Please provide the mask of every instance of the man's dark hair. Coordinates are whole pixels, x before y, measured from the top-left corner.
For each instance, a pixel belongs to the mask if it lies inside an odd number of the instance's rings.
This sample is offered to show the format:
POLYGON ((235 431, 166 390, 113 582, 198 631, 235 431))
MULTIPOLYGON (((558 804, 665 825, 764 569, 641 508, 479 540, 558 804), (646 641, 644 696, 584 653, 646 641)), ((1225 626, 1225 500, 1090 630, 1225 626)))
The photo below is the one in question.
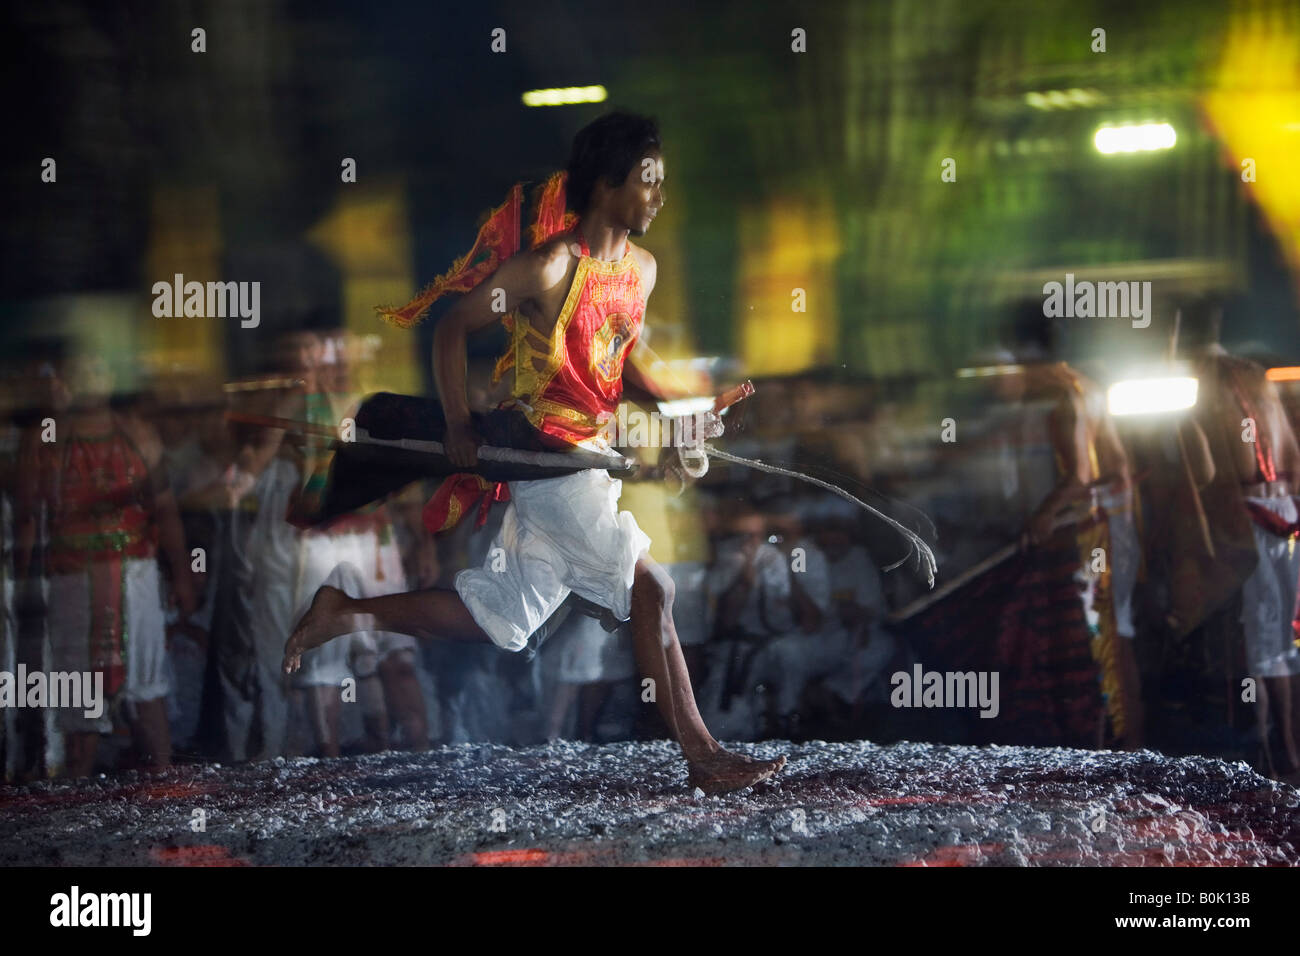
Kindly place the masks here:
POLYGON ((1043 299, 1027 298, 1012 303, 1004 328, 1004 334, 1018 360, 1043 360, 1056 358, 1061 345, 1061 330, 1059 320, 1044 315, 1043 299))
POLYGON ((1179 331, 1179 348, 1193 349, 1217 344, 1220 340, 1225 299, 1222 295, 1211 292, 1190 299, 1182 304, 1179 331))
POLYGON ((660 132, 654 118, 620 111, 604 115, 586 126, 575 135, 567 168, 568 174, 566 193, 568 203, 580 216, 586 212, 597 182, 603 178, 610 187, 615 188, 623 184, 636 163, 650 150, 661 148, 660 132))

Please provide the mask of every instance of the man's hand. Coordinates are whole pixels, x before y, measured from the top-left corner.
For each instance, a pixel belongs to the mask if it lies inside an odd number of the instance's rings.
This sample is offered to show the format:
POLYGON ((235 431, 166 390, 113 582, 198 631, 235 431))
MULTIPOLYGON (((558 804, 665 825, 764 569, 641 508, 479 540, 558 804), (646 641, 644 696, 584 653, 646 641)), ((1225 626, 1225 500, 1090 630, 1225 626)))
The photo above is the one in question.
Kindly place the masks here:
POLYGON ((1022 547, 1029 546, 1041 546, 1052 536, 1057 515, 1055 509, 1041 509, 1030 519, 1026 531, 1022 537, 1022 547))
POLYGON ((677 434, 689 434, 691 441, 681 443, 690 447, 696 446, 704 441, 722 436, 725 430, 725 426, 720 415, 709 409, 689 416, 683 416, 677 419, 675 423, 677 434))
POLYGON ((182 619, 187 618, 197 610, 198 602, 196 591, 189 567, 182 565, 178 568, 173 568, 172 591, 172 599, 182 619))
POLYGON ((438 560, 437 551, 433 538, 424 534, 419 540, 415 554, 415 581, 417 588, 423 589, 434 587, 437 583, 440 573, 440 564, 438 560))
POLYGON ((746 536, 741 548, 742 562, 741 578, 748 584, 752 584, 756 578, 758 570, 756 559, 763 539, 761 534, 751 534, 746 536))
POLYGON ((256 476, 232 463, 224 472, 222 480, 225 492, 225 503, 228 508, 233 509, 238 507, 240 501, 251 492, 256 482, 256 476))
POLYGON ((169 649, 174 636, 183 635, 193 642, 202 650, 207 650, 209 636, 207 631, 201 627, 189 621, 179 621, 167 627, 166 639, 169 649))
POLYGON ((482 441, 471 421, 448 423, 443 442, 448 457, 453 464, 459 467, 473 467, 478 462, 477 449, 482 441))

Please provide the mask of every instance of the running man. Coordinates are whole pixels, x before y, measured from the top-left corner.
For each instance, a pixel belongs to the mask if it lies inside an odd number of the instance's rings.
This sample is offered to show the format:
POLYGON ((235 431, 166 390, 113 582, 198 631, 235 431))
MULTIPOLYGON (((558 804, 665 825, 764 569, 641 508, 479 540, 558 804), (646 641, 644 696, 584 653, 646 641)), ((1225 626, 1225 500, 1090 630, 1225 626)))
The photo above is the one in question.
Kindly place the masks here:
MULTIPOLYGON (((642 330, 646 302, 656 282, 655 257, 628 240, 645 234, 664 203, 662 142, 653 119, 615 112, 593 122, 576 135, 567 171, 567 200, 578 217, 576 223, 529 251, 513 256, 467 294, 440 320, 435 333, 433 361, 446 424, 444 446, 456 466, 473 467, 481 441, 472 423, 466 385, 467 335, 501 320, 500 295, 515 318, 511 330, 512 397, 502 405, 522 413, 546 442, 592 446, 609 416, 615 414, 625 384, 656 397, 664 393, 625 359, 642 330)), ((322 587, 286 644, 284 670, 295 671, 304 652, 338 636, 361 630, 396 631, 427 639, 492 642, 507 650, 521 651, 571 592, 607 609, 619 620, 630 620, 639 672, 654 682, 656 703, 689 766, 688 784, 714 794, 741 789, 773 776, 786 759, 759 760, 727 751, 713 738, 700 717, 673 621, 674 582, 648 554, 649 540, 630 513, 617 510, 622 483, 595 469, 557 478, 510 482, 508 508, 484 568, 460 571, 453 590, 429 589, 357 600, 334 588, 322 587)))

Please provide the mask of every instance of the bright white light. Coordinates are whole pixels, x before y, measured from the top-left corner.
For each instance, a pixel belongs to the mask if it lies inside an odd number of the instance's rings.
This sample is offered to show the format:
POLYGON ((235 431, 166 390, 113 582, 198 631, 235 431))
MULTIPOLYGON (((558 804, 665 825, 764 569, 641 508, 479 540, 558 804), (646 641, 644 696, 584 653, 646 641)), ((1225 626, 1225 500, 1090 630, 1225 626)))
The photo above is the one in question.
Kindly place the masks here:
POLYGON ((1172 126, 1166 123, 1148 124, 1114 127, 1105 127, 1097 130, 1094 139, 1095 146, 1102 154, 1128 153, 1172 148, 1177 141, 1176 133, 1172 126))
POLYGON ((1170 412, 1190 408, 1196 405, 1198 390, 1198 380, 1194 377, 1168 377, 1125 380, 1113 384, 1108 391, 1108 406, 1110 413, 1115 416, 1170 412))
POLYGON ((707 397, 702 397, 659 401, 657 405, 662 416, 673 417, 692 415, 712 409, 715 399, 707 397))
POLYGON ((607 90, 601 85, 594 86, 544 89, 528 91, 522 94, 523 103, 528 106, 553 106, 601 102, 607 98, 607 90))

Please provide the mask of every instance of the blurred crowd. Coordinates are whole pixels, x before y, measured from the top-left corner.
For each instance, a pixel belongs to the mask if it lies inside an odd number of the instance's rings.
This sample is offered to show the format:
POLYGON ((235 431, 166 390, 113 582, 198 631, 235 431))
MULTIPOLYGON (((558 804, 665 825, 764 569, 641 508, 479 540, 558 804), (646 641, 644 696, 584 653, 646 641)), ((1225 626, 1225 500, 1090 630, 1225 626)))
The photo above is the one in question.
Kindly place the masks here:
MULTIPOLYGON (((900 534, 851 503, 792 477, 720 463, 684 489, 663 476, 655 449, 622 494, 677 586, 673 615, 705 722, 719 739, 871 739, 1155 749, 1244 759, 1279 779, 1300 774, 1300 655, 1296 639, 1299 516, 1290 486, 1300 475, 1293 405, 1261 365, 1220 347, 1215 302, 1186 302, 1171 360, 1199 382, 1193 408, 1116 417, 1107 410, 1106 371, 1063 362, 1040 302, 1018 314, 999 341, 949 381, 870 383, 820 371, 756 382, 756 395, 728 412, 721 448, 835 483, 922 534, 939 558, 937 588, 930 590, 900 534), (997 716, 898 685, 924 672, 997 674, 997 716)), ((450 584, 457 570, 482 565, 503 509, 435 538, 421 523, 430 482, 324 527, 305 530, 285 519, 318 489, 333 434, 361 401, 355 370, 376 357, 343 329, 288 334, 261 374, 228 383, 168 378, 126 395, 103 359, 52 341, 33 342, 7 371, 0 502, 3 541, 0 670, 102 672, 109 704, 97 718, 73 709, 0 711, 5 778, 18 781, 199 760, 232 762, 473 742, 609 741, 667 735, 638 674, 627 629, 571 597, 535 658, 457 642, 422 644, 404 634, 360 632, 310 652, 292 678, 280 672, 285 639, 317 588, 327 582, 360 597, 450 584)), ((472 397, 480 409, 492 400, 482 384, 472 397)))

